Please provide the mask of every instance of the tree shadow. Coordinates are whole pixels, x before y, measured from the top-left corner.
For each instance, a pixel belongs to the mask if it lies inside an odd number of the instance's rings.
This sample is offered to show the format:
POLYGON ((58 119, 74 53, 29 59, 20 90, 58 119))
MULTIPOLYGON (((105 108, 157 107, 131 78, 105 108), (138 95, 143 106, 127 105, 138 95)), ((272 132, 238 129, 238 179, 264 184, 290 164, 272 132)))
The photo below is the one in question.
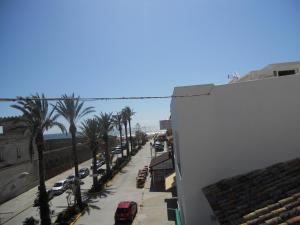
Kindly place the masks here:
POLYGON ((87 193, 88 199, 91 200, 91 199, 104 198, 108 197, 110 195, 114 195, 116 191, 113 190, 116 188, 110 187, 105 187, 104 189, 98 192, 91 193, 87 193))
POLYGON ((100 210, 102 209, 98 206, 92 203, 94 203, 98 201, 93 201, 89 199, 86 201, 85 200, 86 206, 86 207, 84 211, 82 212, 82 216, 83 215, 87 213, 89 216, 91 212, 93 210, 100 210))
POLYGON ((115 224, 113 225, 130 225, 133 223, 130 221, 124 221, 122 222, 118 221, 120 222, 115 222, 115 224))
POLYGON ((119 171, 120 174, 124 174, 128 173, 128 170, 121 169, 123 170, 119 171))

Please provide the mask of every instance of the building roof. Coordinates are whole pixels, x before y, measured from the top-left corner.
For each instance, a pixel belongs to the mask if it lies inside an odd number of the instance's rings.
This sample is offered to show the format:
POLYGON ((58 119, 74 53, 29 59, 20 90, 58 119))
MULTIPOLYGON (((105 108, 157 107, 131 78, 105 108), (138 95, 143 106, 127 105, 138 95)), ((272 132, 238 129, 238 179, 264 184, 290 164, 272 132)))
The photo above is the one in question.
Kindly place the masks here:
POLYGON ((233 225, 240 224, 249 225, 296 224, 300 224, 300 159, 299 158, 283 163, 278 163, 264 169, 253 171, 249 173, 222 180, 216 183, 203 188, 203 191, 220 224, 233 225))
POLYGON ((171 157, 170 159, 169 159, 158 164, 153 166, 154 167, 151 167, 152 172, 154 170, 166 170, 173 169, 173 165, 171 157))
POLYGON ((166 153, 163 153, 160 155, 152 159, 150 163, 150 169, 155 166, 164 162, 165 161, 166 161, 171 158, 171 154, 168 152, 164 152, 166 153))
POLYGON ((298 74, 299 76, 300 72, 299 70, 300 66, 300 61, 294 61, 296 62, 292 62, 278 63, 270 64, 259 70, 256 70, 252 71, 244 76, 241 77, 236 79, 234 79, 229 83, 233 83, 245 81, 262 79, 276 76, 274 73, 274 71, 288 70, 295 70, 295 75, 298 74))

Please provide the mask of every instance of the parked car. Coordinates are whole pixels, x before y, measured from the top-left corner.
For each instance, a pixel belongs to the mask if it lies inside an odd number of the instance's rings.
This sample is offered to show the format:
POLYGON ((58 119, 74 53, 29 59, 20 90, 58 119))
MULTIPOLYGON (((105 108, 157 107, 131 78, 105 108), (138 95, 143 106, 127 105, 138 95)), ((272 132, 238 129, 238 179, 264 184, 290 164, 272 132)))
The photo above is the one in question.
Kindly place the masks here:
POLYGON ((79 171, 79 178, 82 179, 89 175, 90 173, 89 169, 87 168, 81 168, 79 171))
POLYGON ((66 178, 66 180, 70 186, 71 185, 74 183, 75 179, 75 175, 72 174, 70 175, 66 178))
POLYGON ((122 144, 123 151, 124 149, 125 151, 128 147, 127 143, 125 142, 127 141, 123 141, 122 144))
POLYGON ((69 186, 67 180, 63 180, 59 181, 53 185, 54 186, 50 189, 52 190, 54 195, 59 195, 63 193, 68 187, 69 186))
MULTIPOLYGON (((96 163, 96 167, 98 168, 102 166, 102 164, 103 166, 105 162, 102 160, 97 160, 96 163)), ((91 171, 93 168, 93 162, 90 167, 91 171)))
POLYGON ((122 147, 119 145, 115 147, 112 151, 113 154, 122 154, 122 147))
POLYGON ((130 221, 132 222, 137 213, 137 203, 133 201, 123 201, 119 203, 117 209, 115 213, 115 222, 124 221, 130 221))
POLYGON ((160 151, 164 151, 164 144, 162 142, 156 141, 155 141, 154 145, 155 151, 162 152, 160 151))
POLYGON ((100 175, 106 174, 105 173, 106 170, 102 168, 98 168, 97 170, 97 174, 101 174, 100 175))
MULTIPOLYGON (((46 189, 48 196, 48 200, 49 202, 52 198, 53 200, 54 194, 53 192, 52 189, 48 189, 47 191, 46 189)), ((35 207, 39 206, 39 199, 38 194, 34 201, 33 207, 35 207)))

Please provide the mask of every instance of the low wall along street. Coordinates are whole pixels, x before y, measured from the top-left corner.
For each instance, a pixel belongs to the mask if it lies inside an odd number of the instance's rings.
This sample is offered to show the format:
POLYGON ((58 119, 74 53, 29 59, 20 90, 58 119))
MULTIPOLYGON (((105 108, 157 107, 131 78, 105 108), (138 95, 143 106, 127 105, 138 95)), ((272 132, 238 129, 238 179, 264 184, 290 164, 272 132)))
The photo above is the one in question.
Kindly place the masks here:
MULTIPOLYGON (((0 180, 5 182, 0 182, 0 204, 1 204, 15 197, 32 188, 38 184, 38 161, 35 157, 32 162, 29 160, 19 163, 0 168, 0 180)), ((73 155, 71 145, 71 141, 68 139, 63 140, 57 139, 59 140, 47 140, 45 144, 46 146, 46 150, 44 154, 46 174, 46 179, 53 177, 62 172, 73 167, 73 155)), ((77 146, 77 152, 79 164, 80 163, 87 160, 91 158, 91 152, 86 144, 83 144, 84 140, 79 139, 77 146)))

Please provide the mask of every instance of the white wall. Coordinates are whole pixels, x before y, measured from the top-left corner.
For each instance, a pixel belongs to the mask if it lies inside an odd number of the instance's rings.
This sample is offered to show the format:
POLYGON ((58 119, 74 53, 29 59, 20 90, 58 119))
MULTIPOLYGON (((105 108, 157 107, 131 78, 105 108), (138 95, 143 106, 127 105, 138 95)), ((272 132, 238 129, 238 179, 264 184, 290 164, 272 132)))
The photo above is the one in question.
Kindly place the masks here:
POLYGON ((185 225, 210 224, 216 224, 209 206, 202 191, 202 188, 221 179, 265 167, 274 163, 294 158, 300 156, 300 76, 278 77, 253 81, 237 83, 219 86, 205 85, 174 88, 174 95, 185 95, 210 93, 210 95, 188 98, 176 98, 171 101, 171 112, 176 158, 181 160, 181 178, 177 166, 176 170, 179 199, 185 218, 185 225))

